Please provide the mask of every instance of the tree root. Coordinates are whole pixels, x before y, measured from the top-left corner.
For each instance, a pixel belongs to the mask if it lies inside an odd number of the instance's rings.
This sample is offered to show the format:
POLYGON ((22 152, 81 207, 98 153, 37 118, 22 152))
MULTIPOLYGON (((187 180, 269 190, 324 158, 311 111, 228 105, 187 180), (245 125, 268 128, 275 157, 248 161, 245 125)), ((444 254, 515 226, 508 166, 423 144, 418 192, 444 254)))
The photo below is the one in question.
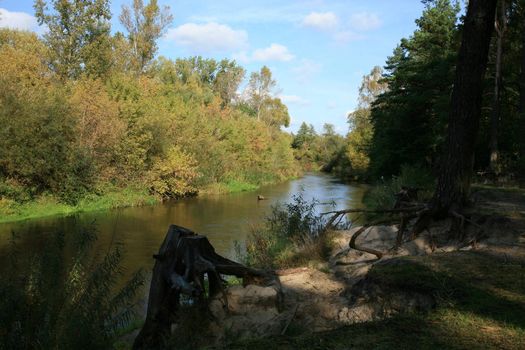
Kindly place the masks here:
POLYGON ((332 217, 328 221, 324 228, 324 232, 325 231, 333 227, 333 223, 339 218, 340 219, 345 215, 351 213, 360 213, 383 214, 394 214, 411 213, 418 212, 427 208, 427 206, 423 204, 419 203, 413 203, 410 205, 402 208, 386 209, 373 210, 365 209, 349 209, 336 211, 324 212, 319 215, 323 216, 332 214, 332 217))
MULTIPOLYGON (((416 219, 410 231, 408 242, 416 239, 418 235, 424 231, 429 231, 431 248, 433 252, 437 247, 433 237, 428 229, 431 223, 435 221, 434 215, 432 210, 429 206, 418 203, 407 207, 381 210, 355 209, 340 210, 323 213, 320 215, 326 215, 333 214, 325 226, 325 230, 331 228, 336 219, 341 219, 345 214, 352 213, 373 213, 400 214, 399 228, 396 237, 395 245, 391 249, 392 251, 396 250, 401 246, 408 231, 408 227, 411 220, 416 219)), ((460 248, 476 244, 481 239, 487 236, 485 229, 475 221, 461 214, 454 210, 450 210, 448 216, 456 220, 456 227, 450 229, 451 237, 458 239, 461 243, 460 248), (465 223, 471 224, 479 230, 475 237, 465 242, 465 223)), ((375 255, 379 260, 383 257, 384 253, 374 249, 356 245, 357 238, 370 227, 388 223, 383 221, 372 224, 365 225, 356 231, 352 236, 349 244, 349 248, 375 255)))
POLYGON ((382 258, 383 257, 383 253, 377 250, 369 248, 363 247, 358 247, 356 244, 356 238, 370 227, 369 225, 364 225, 366 226, 363 226, 355 232, 352 236, 349 244, 350 248, 360 251, 361 251, 375 255, 378 259, 378 260, 382 258))

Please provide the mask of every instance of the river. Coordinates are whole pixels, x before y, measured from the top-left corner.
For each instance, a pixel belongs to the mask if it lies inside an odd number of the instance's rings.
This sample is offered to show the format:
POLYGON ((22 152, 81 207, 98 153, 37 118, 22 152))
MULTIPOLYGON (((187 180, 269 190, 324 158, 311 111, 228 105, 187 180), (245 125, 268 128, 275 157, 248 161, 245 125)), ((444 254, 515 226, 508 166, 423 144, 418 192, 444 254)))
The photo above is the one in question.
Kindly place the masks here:
POLYGON ((318 173, 307 173, 302 178, 260 188, 257 192, 243 192, 234 194, 198 197, 166 202, 152 206, 136 207, 78 214, 68 217, 50 217, 19 222, 0 224, 0 256, 4 254, 13 231, 17 236, 17 247, 26 251, 42 248, 41 242, 43 237, 59 230, 67 233, 89 224, 94 224, 98 233, 97 247, 107 247, 113 242, 123 242, 125 253, 123 265, 127 272, 135 271, 140 268, 150 271, 153 264, 152 254, 156 253, 170 224, 175 224, 186 227, 207 236, 219 254, 235 259, 234 241, 243 242, 250 230, 250 226, 262 222, 273 206, 279 203, 290 203, 294 196, 303 190, 303 198, 309 201, 314 198, 322 203, 329 203, 333 201, 334 205, 322 204, 318 208, 319 212, 346 208, 359 207, 365 190, 364 186, 346 184, 329 175, 318 173), (257 200, 259 194, 268 200, 257 200))

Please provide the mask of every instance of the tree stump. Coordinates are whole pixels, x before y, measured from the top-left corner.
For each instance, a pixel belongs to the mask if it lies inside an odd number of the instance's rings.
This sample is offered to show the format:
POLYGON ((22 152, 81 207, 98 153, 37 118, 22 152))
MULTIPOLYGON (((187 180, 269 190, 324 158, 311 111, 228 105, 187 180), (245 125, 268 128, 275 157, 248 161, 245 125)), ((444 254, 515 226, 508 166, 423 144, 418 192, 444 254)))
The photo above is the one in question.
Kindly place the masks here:
POLYGON ((181 294, 193 297, 201 303, 219 293, 224 293, 222 275, 233 275, 243 279, 243 284, 258 284, 265 283, 272 276, 267 272, 250 268, 218 255, 206 237, 195 233, 188 229, 175 225, 171 225, 161 246, 158 254, 154 255, 155 263, 150 288, 147 313, 145 323, 134 341, 133 349, 158 349, 162 347, 163 340, 169 336, 172 324, 176 319, 176 315, 180 305, 180 298, 181 294), (205 287, 205 275, 208 280, 208 291, 205 287))

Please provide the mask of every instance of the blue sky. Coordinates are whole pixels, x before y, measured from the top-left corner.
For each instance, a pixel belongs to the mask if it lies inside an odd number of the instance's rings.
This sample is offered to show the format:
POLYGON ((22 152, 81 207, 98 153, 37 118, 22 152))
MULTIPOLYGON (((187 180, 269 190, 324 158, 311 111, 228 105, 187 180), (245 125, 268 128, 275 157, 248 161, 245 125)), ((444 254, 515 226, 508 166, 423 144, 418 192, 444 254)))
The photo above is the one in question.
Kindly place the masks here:
MULTIPOLYGON (((159 0, 160 5, 169 5, 175 20, 163 39, 159 40, 159 54, 173 59, 195 55, 218 59, 226 58, 235 59, 249 72, 259 70, 264 64, 270 68, 278 84, 276 92, 288 106, 292 121, 289 131, 296 131, 303 121, 313 124, 318 132, 324 123, 333 123, 340 134, 346 134, 348 127, 346 121, 346 114, 355 108, 361 78, 376 65, 382 66, 402 37, 408 37, 416 27, 414 22, 421 14, 423 6, 419 0, 257 0, 253 1, 225 0, 159 0)), ((33 14, 32 1, 10 0, 0 0, 0 27, 13 27, 38 31, 33 14)), ((114 32, 121 29, 117 19, 122 5, 132 1, 113 0, 111 4, 113 16, 112 23, 114 32)))

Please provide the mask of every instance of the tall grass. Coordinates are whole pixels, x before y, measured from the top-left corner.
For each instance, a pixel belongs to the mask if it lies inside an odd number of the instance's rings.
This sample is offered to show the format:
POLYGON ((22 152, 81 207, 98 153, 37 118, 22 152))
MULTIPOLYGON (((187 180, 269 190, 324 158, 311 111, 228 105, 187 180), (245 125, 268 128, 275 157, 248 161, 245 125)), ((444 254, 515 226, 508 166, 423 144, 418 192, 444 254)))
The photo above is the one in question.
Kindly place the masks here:
POLYGON ((0 335, 2 339, 0 349, 107 349, 112 348, 120 329, 124 328, 133 320, 135 311, 135 297, 143 283, 143 275, 139 272, 134 274, 122 288, 116 288, 121 274, 122 249, 118 244, 102 252, 96 252, 94 244, 97 238, 95 229, 91 227, 79 231, 66 234, 59 232, 43 239, 38 252, 23 251, 18 245, 18 239, 13 237, 5 262, 0 273, 0 335))
POLYGON ((315 209, 319 202, 315 200, 308 202, 303 198, 303 192, 294 196, 291 203, 275 205, 263 224, 252 227, 251 231, 246 242, 246 252, 241 255, 241 246, 237 245, 238 254, 247 265, 266 269, 286 268, 311 264, 313 262, 322 262, 327 255, 328 247, 328 240, 323 231, 326 221, 317 213, 315 209))

